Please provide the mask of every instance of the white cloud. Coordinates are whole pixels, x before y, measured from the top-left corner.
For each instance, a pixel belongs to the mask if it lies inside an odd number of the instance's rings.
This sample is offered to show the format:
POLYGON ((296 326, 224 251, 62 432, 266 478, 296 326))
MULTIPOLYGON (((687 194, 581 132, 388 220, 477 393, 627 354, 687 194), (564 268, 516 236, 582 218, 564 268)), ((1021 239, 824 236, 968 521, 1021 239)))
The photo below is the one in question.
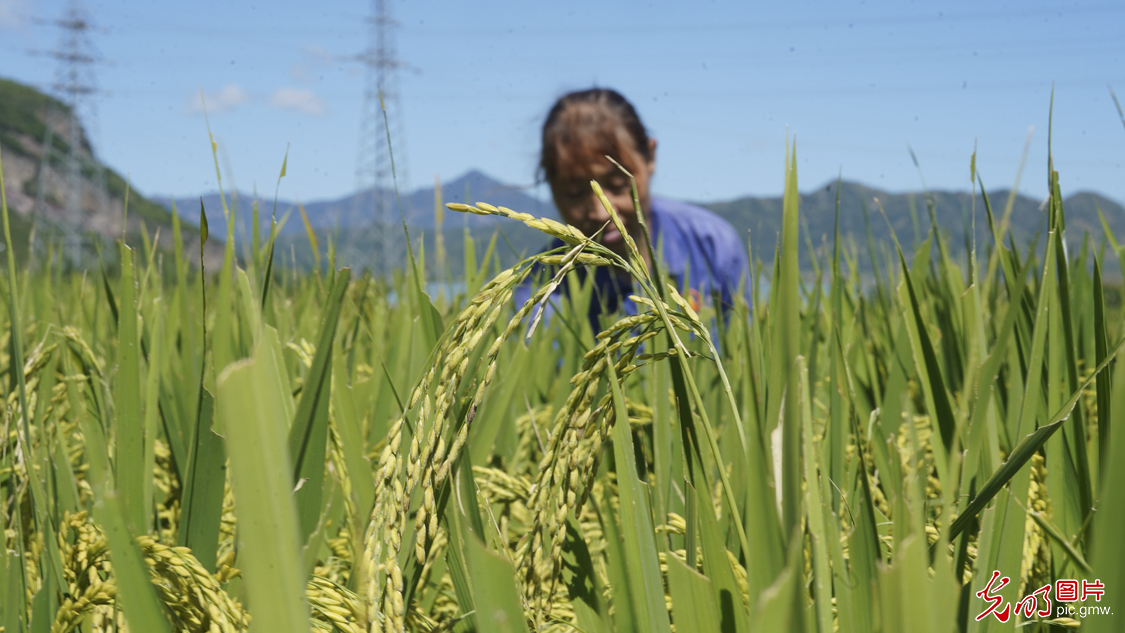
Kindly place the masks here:
POLYGON ((187 108, 190 113, 200 114, 204 112, 205 107, 207 114, 218 114, 228 112, 242 104, 251 100, 249 94, 239 86, 234 84, 229 84, 218 91, 203 95, 196 93, 189 100, 187 108))
POLYGON ((18 29, 24 26, 28 17, 27 4, 26 0, 0 0, 0 28, 14 29, 18 29))
POLYGON ((291 110, 315 116, 325 116, 327 109, 323 101, 310 90, 287 88, 283 88, 276 91, 271 97, 269 103, 272 107, 291 110))
MULTIPOLYGON (((324 63, 329 63, 337 61, 337 57, 320 46, 313 44, 306 43, 302 45, 302 49, 305 54, 315 60, 324 63)), ((1 2, 5 0, 0 0, 1 2)))

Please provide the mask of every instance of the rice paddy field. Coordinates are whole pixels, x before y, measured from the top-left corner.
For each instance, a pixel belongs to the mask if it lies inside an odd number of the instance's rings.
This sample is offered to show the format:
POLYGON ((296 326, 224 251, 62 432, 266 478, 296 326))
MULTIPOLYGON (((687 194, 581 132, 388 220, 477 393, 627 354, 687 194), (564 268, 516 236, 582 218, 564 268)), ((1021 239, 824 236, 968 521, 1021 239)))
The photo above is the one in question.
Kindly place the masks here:
POLYGON ((775 261, 756 263, 749 296, 725 315, 705 306, 697 312, 659 266, 645 266, 640 239, 623 258, 570 227, 485 203, 448 206, 452 211, 506 216, 567 244, 501 271, 492 252, 466 244, 464 292, 427 296, 422 252, 392 281, 335 268, 332 254, 312 273, 286 269, 273 254, 271 234, 235 247, 232 210, 207 209, 213 235, 226 219, 226 253, 221 270, 199 270, 175 226, 175 253, 123 240, 100 268, 77 272, 14 260, 5 203, 6 264, 0 280, 0 356, 3 442, 0 446, 0 606, 4 632, 305 631, 842 631, 1125 630, 1125 385, 1120 298, 1108 302, 1103 277, 1118 279, 1125 255, 1112 235, 1069 251, 1058 177, 1051 167, 1045 231, 1031 244, 1013 243, 1002 199, 972 211, 993 235, 955 262, 940 232, 886 258, 835 235, 801 271, 801 242, 795 150, 786 159, 783 228, 775 261), (634 279, 636 316, 607 316, 597 333, 585 316, 593 293, 573 272, 607 265, 634 279), (1083 582, 1082 599, 1061 602, 1054 582, 1083 582), (512 293, 522 283, 537 289, 526 305, 514 305, 512 293))

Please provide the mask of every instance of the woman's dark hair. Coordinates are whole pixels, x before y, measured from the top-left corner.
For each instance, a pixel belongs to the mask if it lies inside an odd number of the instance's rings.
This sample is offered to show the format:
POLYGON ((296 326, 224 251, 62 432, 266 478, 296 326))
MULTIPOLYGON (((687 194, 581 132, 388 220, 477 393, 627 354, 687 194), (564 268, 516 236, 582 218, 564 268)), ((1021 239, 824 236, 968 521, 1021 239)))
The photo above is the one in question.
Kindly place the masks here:
POLYGON ((549 112, 543 125, 540 169, 548 182, 553 181, 561 164, 574 156, 586 159, 604 155, 614 155, 618 161, 624 160, 620 154, 629 146, 646 162, 652 160, 648 135, 633 105, 615 90, 602 87, 568 93, 557 100, 549 112))

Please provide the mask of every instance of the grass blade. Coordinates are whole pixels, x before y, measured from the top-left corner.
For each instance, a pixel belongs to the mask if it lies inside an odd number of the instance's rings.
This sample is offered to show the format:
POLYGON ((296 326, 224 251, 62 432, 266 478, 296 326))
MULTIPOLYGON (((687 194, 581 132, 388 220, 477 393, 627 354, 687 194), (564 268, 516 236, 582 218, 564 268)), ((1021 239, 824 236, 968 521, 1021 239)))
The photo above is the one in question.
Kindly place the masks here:
POLYGON ((153 585, 149 579, 143 559, 126 522, 125 509, 117 490, 108 457, 109 453, 101 425, 87 415, 80 420, 87 445, 90 484, 95 496, 93 507, 94 518, 102 527, 106 535, 118 585, 118 598, 122 603, 123 611, 131 630, 162 632, 171 632, 169 624, 163 613, 153 585))
POLYGON ((1037 512, 1032 511, 1028 513, 1033 519, 1044 531, 1047 534, 1061 546, 1070 558, 1084 573, 1089 574, 1094 573, 1090 566, 1078 550, 1074 546, 1065 536, 1060 529, 1056 526, 1044 515, 1037 512))
POLYGON ((1082 393, 1096 378, 1125 348, 1125 340, 1122 340, 1109 356, 1080 384, 1078 388, 1055 414, 1046 423, 1024 438, 1012 451, 1008 458, 990 477, 981 487, 977 494, 963 511, 951 525, 949 538, 954 539, 999 491, 1027 462, 1065 422, 1083 394, 1082 393))
POLYGON ((212 429, 214 398, 211 393, 201 386, 201 396, 194 434, 194 440, 186 470, 186 475, 182 496, 181 522, 179 528, 179 544, 190 548, 196 558, 205 569, 214 571, 218 547, 226 474, 226 454, 224 442, 212 429))
POLYGON ((813 436, 808 373, 803 357, 799 357, 800 387, 803 461, 806 490, 807 525, 811 540, 813 576, 813 588, 815 596, 816 613, 819 630, 826 633, 832 631, 832 611, 831 607, 832 581, 824 524, 824 515, 831 511, 820 495, 819 477, 823 475, 818 465, 822 467, 813 448, 813 436))
POLYGON ((151 525, 153 520, 153 499, 155 456, 155 442, 159 424, 160 394, 160 376, 164 340, 164 315, 159 298, 156 302, 157 313, 155 327, 152 331, 145 390, 143 433, 144 446, 142 474, 143 489, 142 493, 144 522, 151 525))
POLYGON ((668 575, 668 583, 671 594, 675 620, 679 627, 697 631, 720 631, 719 610, 714 600, 712 583, 707 577, 690 568, 677 555, 669 554, 667 559, 668 575))
POLYGON ((656 547, 646 487, 638 478, 631 431, 629 427, 625 401, 614 367, 614 360, 611 356, 606 363, 616 418, 612 432, 614 453, 619 487, 621 520, 623 529, 625 561, 628 569, 637 576, 628 583, 638 630, 670 633, 670 621, 664 602, 663 584, 656 555, 656 547))
MULTIPOLYGON (((685 482, 685 493, 694 496, 696 512, 699 516, 700 529, 699 533, 704 562, 704 570, 711 582, 715 603, 718 607, 722 631, 746 631, 750 626, 752 616, 744 602, 731 563, 730 557, 722 539, 718 521, 714 513, 713 506, 706 493, 685 482)), ((749 608, 753 608, 757 595, 751 587, 749 608)), ((694 554, 695 546, 686 550, 694 554)))
POLYGON ((567 520, 567 536, 563 549, 563 579, 572 602, 579 625, 583 630, 592 633, 608 633, 613 630, 602 598, 605 589, 599 577, 586 542, 579 532, 580 526, 574 520, 567 520))
MULTIPOLYGON (((371 464, 364 455, 363 429, 356 405, 352 386, 347 383, 348 378, 344 355, 334 353, 331 396, 336 414, 335 424, 340 436, 355 504, 358 508, 357 517, 365 517, 369 515, 375 494, 374 481, 371 464)), ((361 532, 357 532, 357 536, 362 536, 361 532)))
POLYGON ((144 433, 141 400, 140 373, 140 358, 136 295, 137 285, 133 250, 122 243, 120 247, 122 271, 118 333, 117 377, 115 399, 114 433, 117 443, 116 481, 121 498, 120 502, 126 513, 126 523, 133 532, 143 531, 146 525, 144 492, 147 475, 144 471, 144 433))
POLYGON ((319 249, 318 240, 315 231, 311 225, 307 214, 303 204, 298 202, 298 207, 305 229, 310 248, 314 256, 316 269, 319 273, 321 265, 321 257, 319 249))
MULTIPOLYGON (((0 160, 0 208, 2 215, 7 261, 8 298, 11 356, 9 363, 9 375, 17 389, 22 422, 23 444, 29 455, 32 448, 24 373, 17 368, 23 367, 22 332, 18 303, 18 288, 15 269, 15 262, 3 174, 2 160, 0 160)), ((34 513, 35 498, 32 507, 34 513)))
MULTIPOLYGON (((1058 306, 1062 321, 1063 346, 1061 355, 1066 372, 1066 379, 1069 390, 1076 390, 1079 378, 1077 365, 1074 318, 1071 305, 1071 281, 1062 230, 1054 234, 1053 245, 1049 239, 1048 248, 1052 247, 1056 249, 1058 306)), ((1087 453, 1087 443, 1084 408, 1078 406, 1073 412, 1065 434, 1067 442, 1071 447, 1074 477, 1078 485, 1077 495, 1068 495, 1072 500, 1077 499, 1076 523, 1090 525, 1086 520, 1093 507, 1093 492, 1087 453)), ((1052 201, 1059 200, 1056 204, 1060 227, 1062 223, 1063 211, 1057 173, 1052 175, 1055 183, 1052 201)), ((1086 266, 1084 259, 1080 265, 1086 266)))
POLYGON ((122 604, 122 610, 131 631, 171 632, 171 628, 162 610, 142 555, 133 539, 132 531, 127 528, 124 516, 125 507, 117 493, 108 490, 100 500, 101 510, 95 509, 95 515, 103 528, 110 546, 114 572, 118 585, 118 599, 122 604))
MULTIPOLYGON (((463 516, 455 504, 449 504, 449 499, 452 495, 452 488, 447 481, 442 488, 439 501, 439 507, 448 533, 453 537, 449 539, 449 551, 446 561, 457 601, 462 613, 477 612, 472 580, 469 572, 466 540, 473 538, 470 530, 463 526, 463 516)), ((407 561, 417 561, 413 556, 409 556, 407 561)), ((411 596, 405 594, 404 599, 410 600, 411 596)), ((410 578, 410 574, 404 573, 404 577, 410 578)), ((408 553, 411 548, 404 548, 408 553)))
MULTIPOLYGON (((910 314, 907 320, 907 329, 914 351, 915 365, 921 378, 928 408, 937 424, 945 458, 954 449, 953 445, 956 425, 951 404, 949 402, 940 366, 930 338, 927 326, 922 316, 911 273, 900 247, 898 251, 909 299, 910 314)), ((937 460, 940 472, 945 470, 944 460, 937 460)))
POLYGON ((340 270, 329 296, 319 334, 317 348, 289 433, 288 443, 292 468, 292 478, 300 523, 302 543, 312 534, 320 518, 322 503, 326 448, 328 433, 328 411, 330 399, 331 363, 336 331, 344 295, 350 279, 350 269, 345 268, 340 270))
POLYGON ((770 633, 776 631, 799 632, 804 630, 804 610, 796 607, 798 599, 802 599, 801 592, 803 588, 802 578, 803 556, 802 540, 799 536, 800 531, 795 531, 788 540, 787 564, 774 583, 761 594, 755 612, 757 614, 750 630, 753 633, 770 633))
MULTIPOLYGON (((1103 487, 1098 512, 1094 520, 1095 536, 1092 548, 1093 576, 1101 581, 1107 588, 1099 606, 1108 606, 1115 616, 1091 618, 1083 624, 1095 633, 1115 631, 1120 628, 1119 617, 1125 607, 1125 599, 1121 591, 1113 591, 1109 588, 1125 586, 1125 545, 1119 537, 1121 525, 1125 525, 1125 489, 1120 484, 1103 487)), ((1115 482, 1125 481, 1125 434, 1119 430, 1125 428, 1125 407, 1120 405, 1125 402, 1125 363, 1120 363, 1114 370, 1113 400, 1115 405, 1112 426, 1114 430, 1109 436, 1110 445, 1107 450, 1106 471, 1106 481, 1115 482)))
POLYGON ((470 531, 464 530, 465 557, 469 573, 473 581, 476 612, 474 617, 480 631, 494 631, 501 633, 527 632, 528 628, 514 581, 515 574, 511 564, 498 553, 490 551, 480 539, 470 531))
POLYGON ((782 536, 791 536, 801 520, 802 509, 800 447, 800 404, 798 391, 799 375, 796 361, 800 348, 799 274, 798 243, 799 222, 796 149, 795 144, 791 156, 787 156, 785 191, 783 200, 779 295, 780 303, 778 312, 779 326, 776 332, 776 363, 781 363, 777 373, 784 380, 769 392, 784 394, 782 422, 782 479, 780 483, 782 494, 782 536))
MULTIPOLYGON (((1098 374, 1096 383, 1098 420, 1098 445, 1099 483, 1104 487, 1109 444, 1109 432, 1113 418, 1111 399, 1113 380, 1112 367, 1098 374)), ((1098 366, 1102 365, 1108 353, 1108 346, 1106 325, 1104 289, 1099 261, 1095 255, 1094 262, 1094 327, 1095 361, 1098 366)), ((1119 406, 1124 404, 1118 401, 1119 406)))
MULTIPOLYGON (((233 275, 236 266, 235 253, 234 212, 228 212, 228 228, 223 260, 220 272, 215 311, 215 319, 211 337, 212 358, 216 375, 235 359, 233 348, 234 327, 232 322, 234 299, 233 275)), ((204 232, 202 205, 201 200, 201 233, 204 232)), ((224 198, 224 212, 226 210, 224 198)))
POLYGON ((247 601, 253 617, 253 631, 307 633, 310 611, 306 601, 296 508, 292 492, 292 472, 284 427, 278 423, 285 414, 280 402, 288 396, 278 390, 274 360, 264 353, 261 345, 253 357, 230 366, 218 379, 216 416, 225 430, 230 459, 232 488, 238 501, 235 511, 239 527, 239 559, 243 568, 247 601))

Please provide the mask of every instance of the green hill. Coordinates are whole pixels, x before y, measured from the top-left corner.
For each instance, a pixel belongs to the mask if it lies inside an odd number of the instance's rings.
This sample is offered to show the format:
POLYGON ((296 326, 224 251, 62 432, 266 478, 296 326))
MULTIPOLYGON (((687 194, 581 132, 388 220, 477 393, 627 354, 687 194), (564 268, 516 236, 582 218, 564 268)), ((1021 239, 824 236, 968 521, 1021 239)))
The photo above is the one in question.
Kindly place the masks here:
MULTIPOLYGON (((3 160, 5 184, 13 233, 13 242, 19 256, 25 256, 32 221, 36 224, 38 234, 50 236, 64 223, 74 220, 67 216, 63 202, 66 196, 63 157, 70 152, 66 131, 69 108, 58 100, 29 86, 0 78, 0 150, 3 160), (44 208, 36 211, 40 185, 43 189, 44 208), (48 138, 53 152, 44 152, 48 138), (48 161, 43 160, 44 154, 49 154, 48 161)), ((118 172, 100 163, 87 135, 83 129, 78 152, 83 176, 81 225, 80 230, 88 242, 92 239, 112 240, 121 234, 126 182, 118 172), (106 196, 97 195, 99 169, 106 196)), ((171 214, 162 206, 131 189, 128 202, 129 234, 139 233, 142 221, 150 234, 162 226, 161 247, 168 248, 171 237, 171 214)), ((197 240, 198 230, 189 224, 184 224, 185 241, 197 240)))

